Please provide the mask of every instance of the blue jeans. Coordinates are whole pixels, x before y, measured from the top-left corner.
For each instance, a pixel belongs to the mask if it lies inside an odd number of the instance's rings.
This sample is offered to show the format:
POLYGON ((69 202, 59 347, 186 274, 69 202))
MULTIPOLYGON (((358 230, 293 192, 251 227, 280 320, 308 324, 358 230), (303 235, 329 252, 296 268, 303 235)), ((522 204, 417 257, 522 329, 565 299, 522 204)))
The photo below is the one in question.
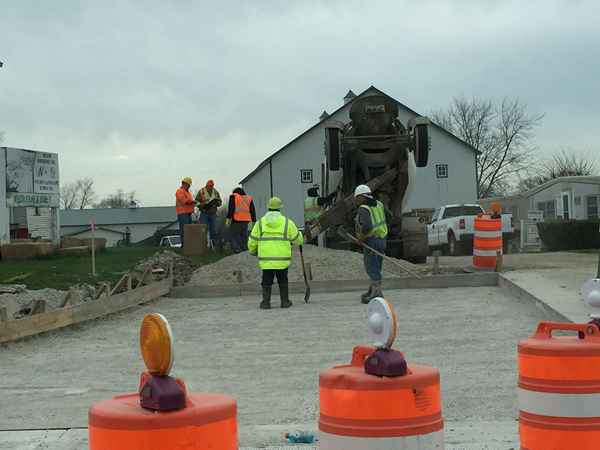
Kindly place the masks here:
POLYGON ((179 225, 179 228, 182 246, 183 246, 184 242, 184 225, 193 223, 192 222, 191 218, 191 214, 187 213, 185 214, 178 214, 177 217, 179 225))
POLYGON ((216 224, 216 215, 212 215, 201 212, 200 219, 200 223, 209 225, 208 226, 209 240, 214 241, 217 239, 216 224))
MULTIPOLYGON (((382 280, 382 270, 383 258, 370 251, 363 247, 364 266, 369 277, 373 282, 378 282, 382 280)), ((385 255, 386 245, 386 239, 384 238, 370 237, 365 240, 365 244, 385 255)))

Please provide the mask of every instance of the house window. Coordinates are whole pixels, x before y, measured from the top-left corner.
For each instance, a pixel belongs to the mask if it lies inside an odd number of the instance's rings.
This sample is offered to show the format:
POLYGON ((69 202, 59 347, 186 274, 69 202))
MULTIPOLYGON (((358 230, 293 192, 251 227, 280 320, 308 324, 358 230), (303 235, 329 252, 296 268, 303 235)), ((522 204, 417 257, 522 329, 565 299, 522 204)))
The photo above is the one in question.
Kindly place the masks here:
POLYGON ((313 183, 313 173, 312 169, 301 169, 300 172, 301 179, 301 183, 313 183))
POLYGON ((588 197, 587 198, 587 215, 588 219, 598 218, 598 197, 594 196, 590 196, 588 197))
POLYGON ((448 165, 446 164, 437 164, 436 167, 436 175, 438 179, 441 178, 448 178, 448 165))
POLYGON ((556 212, 554 199, 550 201, 537 203, 537 210, 543 211, 544 215, 544 219, 552 219, 556 218, 556 212))

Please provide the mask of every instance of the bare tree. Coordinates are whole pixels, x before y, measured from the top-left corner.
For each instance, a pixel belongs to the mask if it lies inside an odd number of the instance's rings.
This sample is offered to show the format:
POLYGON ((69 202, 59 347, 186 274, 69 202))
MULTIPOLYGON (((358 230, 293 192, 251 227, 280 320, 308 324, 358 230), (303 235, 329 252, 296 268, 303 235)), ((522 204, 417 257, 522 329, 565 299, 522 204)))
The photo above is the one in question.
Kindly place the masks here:
POLYGON ((63 209, 84 209, 89 206, 91 206, 95 198, 95 194, 93 186, 94 182, 91 178, 82 178, 70 183, 63 185, 60 190, 61 202, 63 209))
POLYGON ((95 199, 94 182, 91 178, 87 177, 88 178, 79 179, 76 183, 79 194, 79 209, 84 209, 88 206, 91 206, 95 199))
POLYGON ((79 195, 77 187, 76 182, 72 182, 61 186, 60 191, 60 201, 63 209, 75 209, 77 204, 79 195))
POLYGON ((112 194, 105 198, 95 205, 98 208, 125 208, 133 206, 137 206, 138 201, 136 198, 136 191, 131 191, 126 193, 123 189, 118 189, 116 193, 112 194))
POLYGON ((505 194, 514 178, 525 170, 532 160, 535 150, 530 144, 534 129, 540 122, 544 115, 532 115, 527 113, 526 106, 517 99, 504 98, 499 105, 491 100, 474 98, 470 100, 458 97, 453 99, 449 109, 432 113, 434 121, 479 151, 476 167, 478 198, 505 194))
POLYGON ((544 175, 549 179, 551 179, 566 176, 589 176, 597 174, 597 167, 595 161, 587 157, 586 155, 566 149, 562 149, 561 151, 552 156, 550 160, 544 164, 544 175))
POLYGON ((537 174, 520 180, 518 187, 519 191, 526 191, 556 178, 568 176, 589 176, 598 174, 598 170, 596 162, 583 153, 567 149, 562 149, 547 160, 542 162, 537 170, 537 174))

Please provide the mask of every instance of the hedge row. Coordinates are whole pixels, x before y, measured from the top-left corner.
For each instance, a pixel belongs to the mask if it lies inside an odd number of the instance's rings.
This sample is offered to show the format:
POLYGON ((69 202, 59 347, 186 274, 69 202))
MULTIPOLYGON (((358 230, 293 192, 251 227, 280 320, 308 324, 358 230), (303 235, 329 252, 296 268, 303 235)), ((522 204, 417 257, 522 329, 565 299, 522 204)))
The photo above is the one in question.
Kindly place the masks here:
POLYGON ((545 247, 551 251, 600 248, 600 219, 592 219, 590 220, 555 220, 543 222, 537 224, 539 235, 545 247))

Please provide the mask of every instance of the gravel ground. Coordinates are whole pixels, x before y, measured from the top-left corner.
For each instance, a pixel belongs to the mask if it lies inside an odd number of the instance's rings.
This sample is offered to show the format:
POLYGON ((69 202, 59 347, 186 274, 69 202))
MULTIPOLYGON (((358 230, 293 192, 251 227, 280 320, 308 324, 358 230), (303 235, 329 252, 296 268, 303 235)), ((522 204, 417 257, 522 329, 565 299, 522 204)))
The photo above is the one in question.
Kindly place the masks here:
MULTIPOLYGON (((507 254, 503 256, 503 266, 505 271, 540 269, 589 269, 592 275, 596 274, 596 270, 598 262, 598 253, 556 252, 544 252, 542 253, 521 253, 507 254)), ((461 256, 455 257, 447 256, 443 256, 439 258, 440 264, 442 270, 447 270, 453 268, 458 269, 467 267, 472 265, 472 256, 461 256)), ((428 266, 432 266, 434 258, 428 257, 428 266)))
MULTIPOLYGON (((182 377, 193 391, 224 392, 238 400, 241 447, 282 444, 281 431, 295 430, 298 424, 311 424, 315 430, 318 411, 318 372, 334 365, 348 362, 354 345, 367 343, 364 306, 357 301, 355 293, 317 294, 311 304, 304 304, 292 295, 294 305, 290 310, 259 311, 256 297, 221 298, 213 300, 187 299, 163 299, 127 312, 21 341, 0 346, 0 404, 9 405, 0 416, 0 429, 29 429, 86 427, 89 405, 118 393, 135 391, 143 365, 139 352, 139 323, 147 312, 160 312, 168 318, 174 331, 176 352, 174 375, 182 377), (282 429, 258 436, 255 430, 278 425, 282 429)), ((393 290, 386 293, 398 312, 399 327, 396 347, 404 352, 409 362, 427 364, 440 368, 442 379, 443 416, 447 421, 472 425, 476 431, 480 421, 514 421, 516 413, 517 342, 534 331, 540 319, 553 319, 531 303, 514 299, 497 287, 412 290, 393 290)), ((446 431, 450 440, 454 431, 450 426, 446 431)))
MULTIPOLYGON (((303 246, 305 264, 310 264, 313 280, 344 280, 361 279, 366 277, 363 261, 363 255, 356 252, 323 248, 312 245, 303 246)), ((243 252, 225 258, 215 263, 201 267, 194 272, 190 280, 189 285, 227 285, 242 282, 258 283, 261 278, 261 271, 258 266, 258 259, 247 252, 243 252), (241 281, 238 273, 241 272, 241 281)), ((303 281, 303 276, 300 255, 298 247, 293 247, 292 255, 293 259, 289 272, 289 281, 303 281)), ((384 277, 396 277, 407 276, 401 269, 390 263, 384 261, 384 277)), ((412 270, 420 272, 422 268, 405 261, 401 261, 412 270)))
MULTIPOLYGON (((54 289, 27 290, 24 286, 18 285, 20 287, 15 288, 13 293, 8 293, 0 294, 0 307, 6 307, 7 315, 9 319, 17 319, 30 314, 32 306, 36 300, 46 300, 46 312, 58 308, 68 292, 54 289)), ((72 298, 75 303, 88 301, 95 297, 95 287, 88 285, 80 285, 72 287, 76 295, 72 298)), ((1 290, 9 290, 11 286, 3 285, 1 290)))

